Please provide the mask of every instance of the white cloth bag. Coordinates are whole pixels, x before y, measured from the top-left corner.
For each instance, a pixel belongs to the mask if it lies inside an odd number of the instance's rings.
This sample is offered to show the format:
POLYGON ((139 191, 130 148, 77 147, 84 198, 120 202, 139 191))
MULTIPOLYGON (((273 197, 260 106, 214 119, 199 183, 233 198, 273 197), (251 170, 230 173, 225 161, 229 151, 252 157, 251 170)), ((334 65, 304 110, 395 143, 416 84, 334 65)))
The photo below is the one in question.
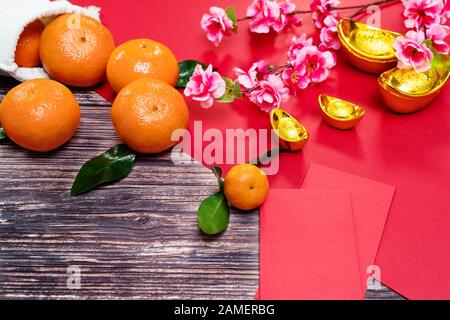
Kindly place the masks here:
POLYGON ((43 23, 47 23, 57 16, 66 13, 78 13, 89 16, 99 21, 100 8, 92 6, 85 8, 73 5, 67 1, 33 0, 0 0, 0 75, 9 75, 20 81, 24 81, 37 78, 47 78, 49 77, 43 68, 20 68, 15 62, 15 52, 17 44, 21 34, 27 25, 40 18, 43 23))

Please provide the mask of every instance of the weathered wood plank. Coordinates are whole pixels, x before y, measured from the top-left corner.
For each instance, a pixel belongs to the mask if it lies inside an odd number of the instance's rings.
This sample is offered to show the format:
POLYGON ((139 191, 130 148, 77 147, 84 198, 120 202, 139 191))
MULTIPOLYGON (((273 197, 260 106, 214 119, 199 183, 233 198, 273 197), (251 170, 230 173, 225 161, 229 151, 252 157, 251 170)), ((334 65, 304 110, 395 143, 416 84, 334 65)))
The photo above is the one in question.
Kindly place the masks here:
MULTIPOLYGON (((133 172, 121 182, 108 185, 76 198, 68 196, 71 184, 81 165, 87 160, 119 142, 109 118, 109 103, 90 91, 76 91, 75 95, 82 108, 82 119, 80 127, 74 138, 59 150, 46 154, 31 153, 16 146, 8 141, 0 144, 0 298, 40 298, 45 299, 92 298, 105 299, 109 298, 160 299, 182 298, 197 299, 252 299, 258 285, 259 269, 259 212, 245 213, 233 211, 229 231, 218 237, 206 237, 197 228, 196 209, 204 198, 217 190, 216 179, 210 171, 188 157, 180 164, 173 164, 169 152, 156 156, 139 156, 133 172), (68 289, 67 284, 69 266, 79 266, 81 271, 81 289, 68 289)), ((398 298, 384 286, 382 290, 368 292, 367 299, 398 298)), ((14 83, 7 78, 0 78, 0 99, 14 83)))
MULTIPOLYGON (((215 178, 209 170, 187 157, 182 165, 173 165, 169 152, 158 156, 140 156, 132 173, 119 183, 109 185, 77 198, 70 198, 69 191, 77 171, 85 161, 119 142, 109 119, 110 104, 91 92, 75 92, 82 109, 82 121, 76 136, 64 147, 48 154, 35 154, 14 146, 11 142, 2 143, 0 150, 0 287, 0 297, 81 298, 252 298, 258 283, 258 213, 246 214, 234 212, 229 231, 218 238, 210 238, 200 233, 197 227, 196 212, 199 202, 217 189, 215 178), (67 277, 66 270, 71 264, 81 267, 81 290, 69 290, 66 285, 67 277)), ((0 89, 0 95, 6 94, 7 89, 0 89)))

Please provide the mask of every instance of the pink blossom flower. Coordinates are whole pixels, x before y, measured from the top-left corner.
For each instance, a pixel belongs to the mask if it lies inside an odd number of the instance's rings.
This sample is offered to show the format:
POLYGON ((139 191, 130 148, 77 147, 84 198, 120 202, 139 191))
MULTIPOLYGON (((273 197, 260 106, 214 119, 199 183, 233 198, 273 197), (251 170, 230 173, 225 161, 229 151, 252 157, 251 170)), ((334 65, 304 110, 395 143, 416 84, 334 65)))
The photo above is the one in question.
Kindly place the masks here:
POLYGON ((280 77, 274 74, 270 74, 270 66, 266 61, 262 60, 253 64, 251 68, 247 71, 235 67, 234 70, 237 75, 237 80, 243 89, 244 94, 254 103, 258 105, 263 111, 269 112, 274 108, 279 107, 281 103, 287 101, 289 98, 289 89, 284 84, 280 77))
POLYGON ((405 8, 404 13, 405 18, 406 16, 405 25, 408 28, 414 28, 417 30, 421 30, 423 26, 429 27, 435 24, 439 24, 441 21, 441 14, 444 8, 443 0, 402 0, 403 4, 405 8))
POLYGON ((340 4, 340 0, 312 0, 311 4, 310 5, 310 9, 313 11, 312 16, 313 19, 316 27, 320 29, 324 26, 324 21, 327 16, 331 15, 335 17, 337 17, 337 10, 332 10, 330 9, 337 8, 340 4))
POLYGON ((279 4, 280 10, 280 15, 276 21, 274 22, 273 26, 272 26, 275 31, 278 32, 282 31, 286 26, 292 25, 297 26, 301 26, 302 22, 302 19, 296 15, 294 13, 296 9, 296 5, 290 0, 287 0, 286 2, 279 4))
POLYGON ((313 39, 308 37, 306 33, 302 33, 299 37, 295 36, 293 37, 291 41, 291 45, 288 52, 288 60, 291 61, 295 60, 299 51, 303 48, 305 47, 312 46, 313 44, 313 39))
POLYGON ((398 64, 398 68, 402 69, 410 67, 414 68, 418 72, 425 72, 431 68, 431 61, 433 58, 433 54, 430 49, 426 47, 423 43, 425 39, 423 32, 409 31, 406 35, 406 37, 398 37, 394 44, 394 48, 396 52, 396 55, 399 61, 398 64))
POLYGON ((269 0, 254 0, 247 10, 247 17, 251 18, 249 23, 251 31, 257 33, 269 33, 270 29, 278 19, 280 17, 281 11, 279 4, 275 1, 269 0))
POLYGON ((237 76, 237 80, 244 89, 250 89, 255 87, 259 81, 267 79, 268 75, 269 65, 266 61, 262 60, 254 63, 250 69, 246 72, 238 67, 233 69, 238 77, 237 76))
POLYGON ((289 88, 291 92, 295 95, 298 89, 306 89, 311 82, 309 78, 305 76, 306 72, 306 65, 296 65, 285 69, 282 74, 282 78, 285 83, 289 88))
POLYGON ((322 27, 320 34, 320 39, 328 48, 336 50, 339 50, 341 45, 340 41, 338 37, 337 30, 338 21, 335 16, 329 15, 324 20, 324 27, 322 27))
POLYGON ((286 84, 290 87, 293 92, 297 89, 304 89, 311 83, 319 83, 325 81, 328 77, 330 73, 330 69, 336 65, 336 57, 329 51, 323 51, 314 46, 308 46, 300 50, 295 61, 292 62, 292 66, 284 71, 282 77, 286 84))
POLYGON ((212 106, 215 99, 222 97, 226 91, 226 83, 222 78, 219 73, 213 71, 212 65, 209 65, 207 69, 204 71, 201 65, 197 65, 192 76, 189 81, 185 88, 184 93, 186 97, 192 96, 192 99, 196 101, 200 101, 203 108, 208 108, 212 106))
POLYGON ((445 23, 447 18, 450 18, 450 1, 448 0, 443 0, 444 4, 444 7, 442 12, 442 16, 443 20, 442 22, 445 23))
POLYGON ((214 43, 216 47, 220 44, 224 36, 229 36, 232 34, 232 30, 234 26, 232 21, 226 14, 225 10, 222 8, 213 6, 209 10, 209 14, 207 13, 202 16, 201 22, 201 26, 202 30, 206 32, 208 40, 214 43))
POLYGON ((316 47, 312 46, 303 49, 300 53, 296 62, 296 63, 306 65, 306 71, 305 75, 314 83, 319 83, 325 81, 328 77, 330 73, 330 69, 336 65, 336 56, 332 52, 328 51, 323 51, 316 47))
POLYGON ((450 34, 450 27, 445 25, 432 25, 427 31, 427 38, 431 40, 433 44, 433 47, 440 53, 449 54, 450 52, 450 45, 445 41, 446 37, 450 34))
POLYGON ((261 111, 269 112, 275 108, 280 107, 281 103, 285 102, 289 100, 289 89, 285 85, 281 78, 271 73, 266 80, 260 81, 258 85, 248 93, 248 96, 251 101, 259 106, 263 110, 261 111))

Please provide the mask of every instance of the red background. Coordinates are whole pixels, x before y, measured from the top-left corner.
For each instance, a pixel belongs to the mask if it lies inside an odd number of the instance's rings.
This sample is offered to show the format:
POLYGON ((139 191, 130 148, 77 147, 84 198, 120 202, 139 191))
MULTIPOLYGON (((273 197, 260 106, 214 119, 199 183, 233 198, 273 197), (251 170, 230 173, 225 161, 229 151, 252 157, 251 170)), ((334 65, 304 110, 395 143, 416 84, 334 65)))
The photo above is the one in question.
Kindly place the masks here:
MULTIPOLYGON (((271 186, 279 188, 300 187, 308 163, 312 161, 396 186, 396 193, 376 262, 381 268, 382 282, 409 298, 450 298, 450 218, 448 206, 450 195, 449 127, 450 113, 448 109, 449 91, 447 87, 429 108, 417 113, 408 115, 397 115, 385 109, 379 96, 376 76, 365 74, 349 66, 339 53, 338 64, 327 82, 303 91, 283 107, 303 123, 309 130, 311 137, 303 152, 295 154, 282 154, 279 174, 271 178, 271 186), (367 109, 367 115, 354 131, 340 131, 330 128, 321 121, 316 97, 321 93, 330 94, 359 104, 367 109)), ((193 1, 168 0, 162 1, 143 1, 74 0, 74 4, 97 5, 102 8, 102 20, 112 31, 118 44, 133 38, 146 37, 162 42, 172 49, 179 60, 194 59, 213 64, 224 76, 234 76, 232 68, 236 66, 247 68, 257 59, 265 59, 272 64, 283 64, 292 34, 306 32, 317 37, 309 15, 304 15, 304 26, 283 34, 256 35, 249 33, 247 23, 241 23, 238 35, 226 39, 217 50, 206 38, 199 25, 200 17, 213 5, 225 7, 236 3, 238 17, 243 17, 250 1, 197 0, 193 1)), ((201 109, 198 104, 188 101, 192 120, 203 120, 203 128, 269 128, 268 116, 246 100, 229 105, 219 104, 208 110, 201 109)), ((401 3, 385 7, 382 11, 382 27, 404 33, 401 3)), ((100 93, 108 98, 113 98, 107 86, 99 89, 100 93)), ((352 5, 370 2, 366 0, 353 1, 347 0, 342 5, 352 5)), ((306 9, 309 1, 295 0, 300 9, 306 9)), ((340 16, 347 16, 355 11, 344 11, 340 16)))

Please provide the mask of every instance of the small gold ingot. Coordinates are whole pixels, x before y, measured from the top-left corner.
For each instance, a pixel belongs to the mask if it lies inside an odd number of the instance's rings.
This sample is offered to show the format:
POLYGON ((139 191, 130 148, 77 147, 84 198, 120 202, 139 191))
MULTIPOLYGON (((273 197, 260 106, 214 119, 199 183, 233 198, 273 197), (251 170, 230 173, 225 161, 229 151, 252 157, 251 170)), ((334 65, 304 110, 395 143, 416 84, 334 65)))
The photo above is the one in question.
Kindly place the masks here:
POLYGON ((302 149, 305 145, 309 138, 309 134, 304 126, 288 113, 278 108, 271 111, 270 118, 271 126, 275 133, 279 139, 280 147, 286 149, 290 151, 298 151, 302 149))
POLYGON ((328 125, 337 129, 345 130, 350 129, 357 125, 362 118, 365 114, 365 110, 361 107, 352 103, 340 99, 325 95, 321 94, 318 98, 322 117, 323 119, 328 125))
POLYGON ((437 96, 450 77, 450 69, 445 70, 432 68, 426 72, 416 72, 413 68, 403 69, 395 68, 385 72, 379 77, 378 81, 381 94, 384 102, 388 108, 397 113, 410 113, 418 111, 424 108, 432 102, 437 96))
POLYGON ((369 73, 380 74, 385 71, 395 67, 397 60, 393 46, 396 38, 402 34, 373 27, 369 25, 347 19, 341 19, 338 25, 338 35, 342 45, 343 52, 350 64, 361 70, 369 73))

